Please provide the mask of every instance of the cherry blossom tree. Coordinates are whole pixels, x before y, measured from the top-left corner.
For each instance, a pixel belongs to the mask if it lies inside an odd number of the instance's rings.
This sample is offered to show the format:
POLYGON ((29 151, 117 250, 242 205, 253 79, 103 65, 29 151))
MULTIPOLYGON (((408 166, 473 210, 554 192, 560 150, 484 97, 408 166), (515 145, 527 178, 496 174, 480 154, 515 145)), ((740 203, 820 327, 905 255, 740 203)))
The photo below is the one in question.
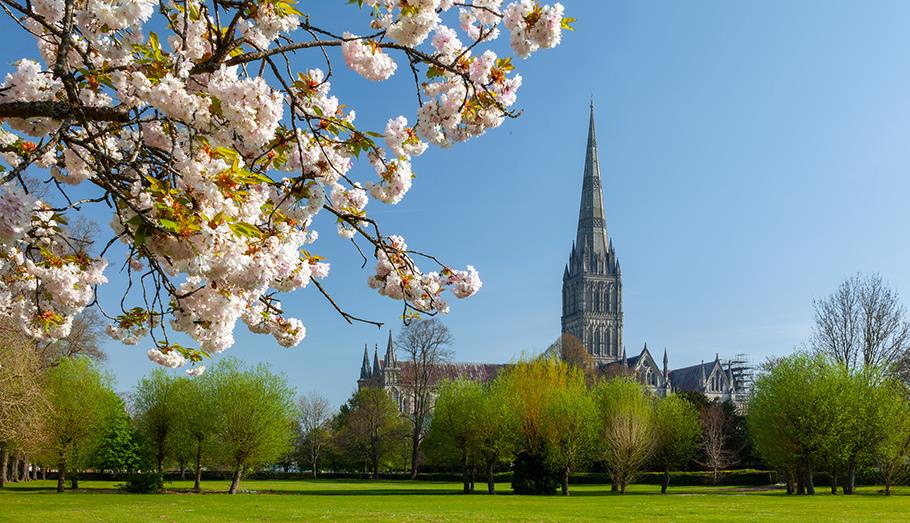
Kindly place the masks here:
POLYGON ((270 334, 284 347, 299 344, 306 332, 301 320, 285 315, 280 294, 313 285, 347 321, 367 321, 345 311, 325 289, 330 265, 316 253, 313 217, 323 211, 336 218, 338 235, 351 239, 358 256, 377 260, 367 286, 403 304, 405 318, 448 311, 447 293, 463 299, 477 292, 482 283, 475 268, 457 269, 408 246, 401 235, 386 235, 367 211, 370 198, 391 206, 401 201, 413 183, 415 159, 431 145, 444 147, 479 136, 518 113, 513 109, 522 80, 511 57, 499 55, 490 48, 504 28, 518 58, 556 45, 571 22, 561 4, 543 5, 531 0, 356 0, 362 25, 341 30, 319 24, 289 0, 0 0, 8 19, 8 29, 35 38, 42 61, 19 60, 5 76, 0 93, 0 312, 13 317, 27 334, 46 343, 66 336, 83 308, 98 305, 97 287, 107 281, 105 270, 118 242, 126 259, 113 260, 129 281, 118 311, 105 310, 109 335, 130 345, 151 337, 150 359, 169 368, 192 365, 191 374, 200 374, 202 357, 230 348, 236 323, 242 319, 253 332, 270 334), (381 133, 357 127, 354 110, 331 92, 335 47, 349 68, 370 80, 383 81, 405 68, 415 82, 416 114, 391 116, 381 133), (101 206, 110 216, 111 237, 95 256, 80 239, 67 234, 67 217, 88 206, 101 206), (45 180, 61 203, 36 197, 27 180, 45 180), (351 169, 361 157, 373 167, 374 174, 357 181, 351 169), (168 338, 175 331, 187 334, 199 347, 185 347, 168 338), (435 266, 430 272, 417 267, 420 259, 435 266))

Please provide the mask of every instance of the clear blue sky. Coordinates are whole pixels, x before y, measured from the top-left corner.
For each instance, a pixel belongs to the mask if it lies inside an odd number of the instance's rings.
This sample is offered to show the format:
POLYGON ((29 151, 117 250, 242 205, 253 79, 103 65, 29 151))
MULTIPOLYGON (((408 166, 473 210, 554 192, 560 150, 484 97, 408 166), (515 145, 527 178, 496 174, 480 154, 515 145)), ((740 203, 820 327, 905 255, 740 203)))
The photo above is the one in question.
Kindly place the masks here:
MULTIPOLYGON (((745 351, 758 361, 771 354, 786 353, 809 336, 813 301, 853 272, 880 272, 906 299, 910 298, 910 244, 907 240, 910 186, 910 3, 834 1, 563 1, 569 15, 578 19, 576 32, 565 34, 562 45, 519 64, 525 81, 518 98, 525 115, 473 142, 442 151, 433 149, 415 162, 418 177, 406 199, 397 208, 371 204, 372 214, 414 246, 435 253, 454 266, 476 265, 485 284, 476 298, 455 302, 446 322, 455 335, 458 360, 501 362, 544 349, 559 333, 561 276, 575 232, 582 173, 588 101, 594 95, 608 228, 624 270, 625 345, 632 354, 645 342, 657 350, 668 347, 671 368, 745 351)), ((312 288, 286 299, 286 310, 303 318, 309 334, 298 348, 287 350, 238 326, 236 346, 227 352, 249 361, 269 361, 301 391, 320 390, 338 405, 354 390, 364 343, 383 343, 388 331, 344 323, 312 288)), ((369 291, 357 254, 326 228, 316 250, 334 264, 326 287, 352 312, 398 327, 399 305, 369 291)), ((394 80, 376 85, 349 73, 336 53, 336 95, 357 110, 359 124, 380 131, 388 117, 403 113, 413 119, 416 103, 404 62, 394 80)), ((146 346, 126 347, 108 343, 109 366, 124 390, 152 368, 145 355, 146 346)), ((363 14, 339 0, 302 0, 301 7, 319 24, 341 31, 363 20, 363 14)), ((0 53, 6 64, 34 50, 31 40, 8 36, 0 53)), ((297 68, 319 65, 320 53, 298 54, 297 68)), ((115 288, 123 284, 112 268, 107 272, 115 288)), ((6 35, 22 33, 4 20, 6 35)), ((116 288, 103 295, 112 306, 116 288)))

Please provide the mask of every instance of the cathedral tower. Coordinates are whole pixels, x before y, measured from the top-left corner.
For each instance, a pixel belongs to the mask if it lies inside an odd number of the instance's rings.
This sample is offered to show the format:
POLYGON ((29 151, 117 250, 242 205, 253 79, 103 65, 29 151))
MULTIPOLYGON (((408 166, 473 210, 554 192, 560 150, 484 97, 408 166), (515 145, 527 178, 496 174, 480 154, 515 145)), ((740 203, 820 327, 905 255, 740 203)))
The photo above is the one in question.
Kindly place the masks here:
POLYGON ((562 332, 575 336, 582 342, 598 364, 609 363, 621 359, 623 351, 622 334, 622 294, 621 269, 606 229, 601 182, 594 121, 594 107, 592 102, 591 106, 577 234, 563 275, 562 316, 562 332))

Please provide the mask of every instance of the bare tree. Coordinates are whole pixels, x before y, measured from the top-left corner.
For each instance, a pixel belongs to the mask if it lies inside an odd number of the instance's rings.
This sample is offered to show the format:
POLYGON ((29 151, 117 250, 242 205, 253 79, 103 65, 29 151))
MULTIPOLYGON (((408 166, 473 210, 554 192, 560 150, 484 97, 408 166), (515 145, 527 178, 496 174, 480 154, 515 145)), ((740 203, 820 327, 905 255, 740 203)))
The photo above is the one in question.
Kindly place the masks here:
POLYGON ((82 355, 88 356, 92 360, 100 362, 106 360, 106 355, 101 347, 101 339, 104 322, 95 309, 87 309, 74 318, 71 331, 66 337, 49 344, 42 344, 38 347, 44 361, 44 365, 49 367, 57 365, 62 359, 82 355))
POLYGON ((906 309, 901 303, 897 292, 887 287, 879 275, 865 276, 858 274, 847 279, 827 298, 815 301, 815 326, 811 343, 814 350, 829 357, 842 365, 850 372, 867 368, 880 368, 907 374, 910 343, 910 325, 906 309))
POLYGON ((411 439, 411 478, 417 478, 419 446, 426 434, 428 428, 429 414, 432 408, 433 390, 441 376, 441 364, 449 362, 452 356, 451 346, 454 340, 446 325, 434 318, 411 322, 400 332, 396 344, 397 348, 404 353, 407 365, 403 365, 400 375, 400 384, 406 399, 407 413, 412 424, 411 439))
POLYGON ((735 454, 729 447, 728 440, 730 420, 722 405, 717 402, 713 402, 701 410, 700 416, 703 429, 702 436, 702 445, 705 459, 702 464, 712 471, 713 482, 717 483, 719 476, 719 471, 733 465, 735 454))
POLYGON ((580 369, 584 375, 588 385, 592 385, 595 380, 597 371, 597 367, 595 362, 588 350, 578 338, 568 333, 563 333, 545 352, 546 355, 555 355, 572 367, 580 369))
POLYGON ((322 451, 329 438, 328 424, 332 417, 332 413, 329 402, 326 398, 315 392, 312 392, 299 398, 298 402, 299 416, 298 420, 301 437, 301 450, 312 469, 312 478, 316 478, 322 451))

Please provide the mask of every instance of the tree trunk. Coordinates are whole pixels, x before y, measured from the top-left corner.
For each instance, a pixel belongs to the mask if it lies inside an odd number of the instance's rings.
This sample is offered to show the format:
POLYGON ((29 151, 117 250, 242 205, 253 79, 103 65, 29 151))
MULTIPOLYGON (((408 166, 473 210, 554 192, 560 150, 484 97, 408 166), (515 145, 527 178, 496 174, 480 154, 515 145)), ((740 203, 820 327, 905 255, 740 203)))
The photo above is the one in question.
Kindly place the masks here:
POLYGON ((65 459, 61 458, 58 464, 57 493, 63 493, 65 486, 66 464, 65 459))
POLYGON ((476 470, 476 465, 477 464, 472 461, 471 466, 470 487, 470 491, 473 492, 475 488, 476 470))
POLYGON ((486 466, 487 477, 488 495, 495 495, 495 481, 494 474, 495 460, 489 459, 486 466))
POLYGON ((615 479, 611 479, 611 492, 616 492, 619 490, 617 481, 615 479))
POLYGON ((796 477, 797 481, 797 486, 796 491, 797 495, 805 495, 805 481, 804 468, 802 464, 800 464, 797 469, 796 477))
POLYGON ((815 491, 813 473, 811 467, 811 465, 807 465, 806 470, 806 487, 808 495, 814 495, 815 491))
POLYGON ((26 482, 30 480, 30 467, 29 456, 26 454, 24 454, 22 460, 22 470, 20 478, 20 481, 26 482))
POLYGON ((379 454, 378 445, 374 444, 372 451, 372 477, 374 480, 378 478, 379 454))
POLYGON ((41 471, 41 478, 42 480, 46 480, 47 479, 46 474, 46 467, 43 465, 42 464, 41 471))
POLYGON ((563 496, 569 496, 569 477, 570 471, 567 466, 563 471, 561 488, 563 496))
POLYGON ((661 487, 661 494, 666 494, 670 480, 669 467, 665 465, 661 487))
POLYGON ((157 471, 159 475, 163 473, 163 470, 164 452, 162 447, 157 453, 156 459, 157 465, 157 471))
POLYGON ((71 490, 75 490, 79 488, 78 479, 78 471, 74 469, 73 471, 72 469, 70 476, 71 490))
POLYGON ((851 495, 854 493, 855 479, 855 465, 853 461, 848 464, 847 477, 843 486, 842 489, 845 495, 851 495))
POLYGON ((624 495, 626 490, 626 483, 623 479, 623 481, 621 481, 619 486, 621 495, 624 495))
POLYGON ((463 449, 462 461, 463 473, 463 494, 470 494, 471 490, 471 482, 469 465, 468 460, 468 454, 466 449, 463 449))
POLYGON ((891 479, 890 475, 886 475, 884 479, 885 481, 885 495, 890 497, 891 493, 891 479))
POLYGON ((0 488, 4 488, 7 478, 7 469, 9 462, 9 451, 7 446, 3 446, 0 452, 0 488))
POLYGON ((236 494, 238 490, 242 474, 242 467, 237 467, 233 474, 232 480, 229 491, 230 494, 236 494))
POLYGON ((19 454, 20 453, 16 452, 12 454, 10 469, 9 481, 15 483, 19 481, 19 454))
POLYGON ((197 441, 197 446, 195 458, 194 481, 194 485, 193 490, 196 492, 201 492, 201 485, 200 487, 202 473, 201 468, 202 445, 202 441, 197 441))
POLYGON ((412 480, 417 478, 418 472, 418 455, 420 439, 420 427, 415 420, 414 430, 412 434, 411 463, 411 471, 410 477, 412 480))

